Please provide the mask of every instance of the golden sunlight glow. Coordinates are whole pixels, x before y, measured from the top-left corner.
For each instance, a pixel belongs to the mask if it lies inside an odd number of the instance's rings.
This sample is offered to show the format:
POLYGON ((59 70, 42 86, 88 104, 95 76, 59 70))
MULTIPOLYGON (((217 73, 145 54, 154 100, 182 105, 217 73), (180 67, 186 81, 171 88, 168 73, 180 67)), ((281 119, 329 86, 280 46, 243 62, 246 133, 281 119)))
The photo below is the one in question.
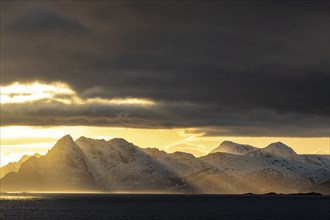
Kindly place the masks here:
POLYGON ((38 82, 28 83, 25 84, 16 82, 16 83, 6 86, 0 86, 0 104, 21 104, 35 102, 40 101, 48 103, 53 102, 57 102, 69 105, 70 104, 82 105, 87 104, 119 105, 153 105, 156 103, 154 101, 140 98, 116 98, 112 99, 96 98, 92 98, 84 99, 80 98, 74 90, 70 86, 65 83, 61 82, 55 82, 48 84, 38 82))
POLYGON ((38 82, 34 82, 29 84, 22 84, 17 82, 11 85, 0 87, 1 94, 0 98, 1 104, 16 103, 32 102, 34 101, 54 98, 55 95, 72 95, 76 93, 69 88, 65 83, 56 82, 49 84, 43 84, 38 82))
POLYGON ((82 102, 90 104, 94 103, 105 104, 126 105, 153 105, 156 103, 150 100, 137 98, 113 99, 107 99, 95 98, 91 98, 86 100, 82 102))
POLYGON ((273 142, 281 141, 294 149, 297 153, 304 154, 311 154, 315 153, 330 154, 330 138, 292 138, 270 137, 216 137, 202 136, 202 133, 195 133, 195 129, 191 128, 187 129, 144 129, 105 127, 79 126, 59 126, 53 127, 31 126, 8 126, 4 127, 0 127, 1 137, 1 151, 0 164, 4 165, 10 162, 17 161, 24 155, 31 155, 35 153, 44 154, 53 146, 58 139, 69 133, 75 139, 84 136, 92 138, 109 140, 115 137, 123 138, 142 148, 153 147, 169 152, 181 151, 191 153, 197 156, 202 156, 207 154, 222 142, 228 140, 239 143, 251 145, 262 148, 273 142))
POLYGON ((9 201, 16 200, 34 200, 41 199, 44 198, 40 195, 33 195, 31 194, 27 195, 24 193, 19 194, 17 193, 8 193, 6 194, 0 194, 0 201, 7 200, 11 200, 9 201))

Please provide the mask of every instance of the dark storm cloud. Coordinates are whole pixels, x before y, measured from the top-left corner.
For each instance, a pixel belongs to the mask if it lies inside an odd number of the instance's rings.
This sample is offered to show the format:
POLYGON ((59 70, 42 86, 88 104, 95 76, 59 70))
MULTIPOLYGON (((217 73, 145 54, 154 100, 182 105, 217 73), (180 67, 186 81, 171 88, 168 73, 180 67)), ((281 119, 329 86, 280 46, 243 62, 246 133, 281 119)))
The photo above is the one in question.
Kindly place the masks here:
POLYGON ((48 10, 38 9, 28 11, 14 22, 9 28, 12 30, 25 31, 69 31, 86 32, 88 29, 75 20, 69 19, 58 14, 48 10))
POLYGON ((208 136, 273 136, 290 137, 294 136, 315 137, 325 137, 329 134, 328 123, 324 118, 316 116, 307 118, 302 115, 293 114, 285 114, 279 115, 267 110, 252 110, 248 111, 244 110, 226 108, 219 108, 217 112, 210 111, 208 106, 197 105, 185 103, 177 104, 168 104, 162 103, 152 106, 112 105, 98 104, 68 105, 60 103, 41 103, 10 104, 10 106, 3 108, 1 117, 2 125, 40 125, 44 126, 65 125, 113 126, 117 127, 148 128, 166 128, 193 127, 200 128, 195 131, 197 133, 204 133, 208 136))
MULTIPOLYGON (((142 110, 135 109, 105 108, 103 112, 105 120, 97 120, 99 112, 93 114, 82 109, 77 109, 79 117, 71 120, 55 113, 52 121, 47 118, 48 113, 33 116, 36 124, 90 124, 111 125, 115 114, 130 112, 125 120, 133 120, 126 126, 143 127, 207 127, 226 128, 231 135, 250 135, 319 136, 329 136, 329 20, 329 1, 280 2, 272 1, 236 2, 171 2, 127 3, 98 1, 81 3, 49 2, 20 3, 7 3, 2 9, 2 33, 1 40, 2 60, 1 71, 3 85, 18 81, 61 81, 69 83, 81 97, 102 97, 106 98, 133 97, 147 98, 162 103, 155 108, 142 110), (88 30, 88 34, 81 33, 80 30, 88 30)), ((2 118, 5 124, 27 123, 31 120, 22 109, 22 117, 2 118)))

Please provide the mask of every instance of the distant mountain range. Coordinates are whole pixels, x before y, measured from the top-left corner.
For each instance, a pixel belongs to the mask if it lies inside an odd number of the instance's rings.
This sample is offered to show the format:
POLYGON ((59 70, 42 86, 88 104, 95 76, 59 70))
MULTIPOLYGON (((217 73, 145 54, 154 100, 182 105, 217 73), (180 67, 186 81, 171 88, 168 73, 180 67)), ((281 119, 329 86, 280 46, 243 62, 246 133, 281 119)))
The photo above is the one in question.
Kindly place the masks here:
POLYGON ((85 191, 120 192, 149 192, 194 193, 265 193, 271 192, 282 193, 303 193, 312 191, 330 195, 330 155, 299 155, 291 148, 280 142, 274 143, 262 149, 251 146, 225 141, 207 155, 197 158, 190 154, 181 152, 169 153, 153 148, 140 148, 122 139, 116 138, 108 141, 98 140, 82 137, 75 141, 68 135, 60 139, 45 156, 37 155, 23 157, 20 161, 6 165, 0 168, 1 173, 0 188, 2 192, 17 191, 85 191))

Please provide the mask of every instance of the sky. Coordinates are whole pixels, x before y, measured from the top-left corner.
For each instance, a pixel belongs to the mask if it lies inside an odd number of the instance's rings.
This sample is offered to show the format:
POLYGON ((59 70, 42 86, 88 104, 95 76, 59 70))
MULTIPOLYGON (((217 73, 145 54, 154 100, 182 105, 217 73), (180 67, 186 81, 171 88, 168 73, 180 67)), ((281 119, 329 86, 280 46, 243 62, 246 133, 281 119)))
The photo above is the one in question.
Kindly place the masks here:
POLYGON ((329 53, 329 1, 125 1, 1 1, 1 57, 1 128, 1 165, 16 160, 24 154, 45 153, 62 135, 71 134, 75 139, 81 136, 109 139, 120 136, 141 147, 155 147, 169 152, 186 151, 198 156, 206 154, 225 140, 230 140, 262 147, 276 141, 281 141, 290 146, 298 153, 330 153, 329 130, 330 94, 329 53))

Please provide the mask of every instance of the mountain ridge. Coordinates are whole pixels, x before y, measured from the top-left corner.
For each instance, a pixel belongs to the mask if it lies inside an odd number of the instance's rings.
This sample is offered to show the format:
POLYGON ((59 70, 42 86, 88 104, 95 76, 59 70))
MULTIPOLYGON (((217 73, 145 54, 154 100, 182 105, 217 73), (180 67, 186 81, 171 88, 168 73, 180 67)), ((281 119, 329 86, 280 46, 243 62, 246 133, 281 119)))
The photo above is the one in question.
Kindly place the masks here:
POLYGON ((141 148, 121 138, 112 139, 107 141, 81 137, 74 141, 69 134, 60 139, 47 154, 38 158, 32 157, 21 163, 18 170, 7 173, 0 180, 1 191, 68 191, 72 190, 79 191, 143 191, 205 193, 266 193, 270 191, 281 193, 300 193, 314 191, 330 195, 328 184, 330 177, 330 157, 315 155, 298 155, 288 146, 279 142, 272 143, 265 148, 257 148, 250 145, 239 144, 228 141, 223 142, 207 155, 199 157, 183 152, 168 153, 155 148, 141 148))
POLYGON ((42 156, 42 155, 36 153, 32 155, 24 155, 16 162, 11 162, 5 165, 0 167, 0 179, 5 175, 8 173, 13 172, 17 172, 19 169, 22 163, 31 158, 32 157, 36 157, 38 158, 42 156))

